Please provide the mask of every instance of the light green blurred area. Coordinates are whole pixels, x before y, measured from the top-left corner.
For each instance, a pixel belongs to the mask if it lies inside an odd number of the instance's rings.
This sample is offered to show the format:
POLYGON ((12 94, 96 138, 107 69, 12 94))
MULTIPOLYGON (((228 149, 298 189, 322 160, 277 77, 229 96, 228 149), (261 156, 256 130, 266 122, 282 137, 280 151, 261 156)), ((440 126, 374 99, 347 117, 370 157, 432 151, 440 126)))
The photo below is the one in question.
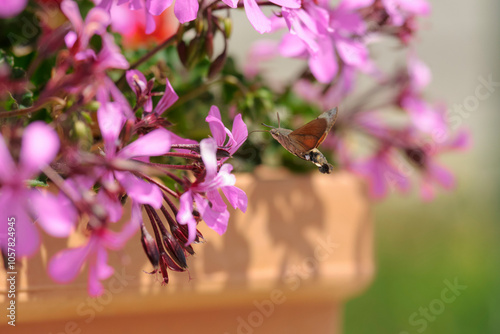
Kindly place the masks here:
MULTIPOLYGON (((346 334, 371 333, 440 333, 469 334, 500 333, 500 181, 499 164, 500 86, 467 117, 462 117, 462 125, 470 129, 473 137, 473 148, 465 154, 449 154, 442 162, 456 173, 458 181, 456 192, 441 192, 433 203, 423 203, 415 196, 406 197, 397 195, 375 205, 377 274, 373 285, 361 296, 346 304, 344 329, 346 334), (441 292, 447 287, 444 280, 455 281, 468 287, 451 303, 442 302, 441 292), (419 312, 430 307, 427 318, 419 312), (409 319, 414 314, 413 322, 409 319)), ((474 95, 480 76, 486 78, 491 74, 494 81, 500 83, 499 20, 500 2, 491 0, 473 1, 432 0, 433 15, 423 23, 419 40, 416 45, 417 53, 432 69, 433 81, 427 92, 431 97, 444 100, 450 108, 465 101, 468 96, 474 95)))

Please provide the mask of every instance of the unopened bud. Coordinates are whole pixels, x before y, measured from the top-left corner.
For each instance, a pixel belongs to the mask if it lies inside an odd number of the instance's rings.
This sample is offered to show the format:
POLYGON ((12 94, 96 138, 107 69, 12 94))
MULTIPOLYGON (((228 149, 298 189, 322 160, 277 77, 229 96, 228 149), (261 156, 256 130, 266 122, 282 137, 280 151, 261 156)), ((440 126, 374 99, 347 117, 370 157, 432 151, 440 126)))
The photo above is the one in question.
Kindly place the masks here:
POLYGON ((223 19, 223 24, 226 38, 230 38, 230 37, 232 33, 232 21, 231 19, 226 17, 226 18, 223 19))
POLYGON ((160 257, 157 245, 153 238, 147 230, 144 225, 145 224, 142 224, 141 229, 141 243, 148 258, 150 262, 153 266, 155 270, 158 269, 160 257))

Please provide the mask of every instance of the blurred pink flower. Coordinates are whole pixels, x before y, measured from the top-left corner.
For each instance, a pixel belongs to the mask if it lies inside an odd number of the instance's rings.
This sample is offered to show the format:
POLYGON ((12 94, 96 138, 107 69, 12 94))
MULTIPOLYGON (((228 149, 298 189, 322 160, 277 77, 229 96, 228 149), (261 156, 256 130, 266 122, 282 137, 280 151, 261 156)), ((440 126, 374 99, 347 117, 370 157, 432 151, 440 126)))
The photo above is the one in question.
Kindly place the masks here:
POLYGON ((214 139, 210 138, 201 140, 200 147, 200 151, 206 170, 203 181, 197 181, 191 185, 189 189, 180 197, 180 207, 177 215, 177 219, 180 224, 187 224, 189 231, 189 237, 186 244, 193 242, 196 236, 196 228, 197 224, 193 214, 193 201, 196 205, 196 208, 207 225, 217 233, 222 235, 226 231, 229 217, 227 206, 224 202, 218 190, 222 190, 229 203, 236 209, 238 208, 245 213, 248 201, 246 194, 240 189, 234 186, 236 181, 235 176, 231 174, 232 166, 228 164, 223 164, 218 172, 217 160, 216 156, 217 144, 214 139))
MULTIPOLYGON (((268 18, 265 15, 260 8, 255 0, 243 0, 245 11, 248 19, 256 31, 262 34, 263 33, 270 32, 272 28, 272 21, 268 18)), ((282 10, 285 10, 285 8, 301 8, 301 2, 297 0, 269 0, 273 3, 283 7, 282 10)))
POLYGON ((404 150, 407 156, 417 167, 422 177, 420 189, 420 196, 426 201, 431 201, 434 197, 434 184, 437 184, 448 190, 454 189, 455 183, 455 178, 451 172, 434 161, 437 156, 445 152, 456 150, 467 150, 470 146, 470 134, 466 131, 462 131, 452 138, 450 137, 441 143, 434 141, 428 145, 424 145, 420 147, 411 147, 404 150))
MULTIPOLYGON (((119 134, 125 122, 124 117, 115 103, 108 103, 105 108, 100 108, 97 113, 99 125, 104 143, 104 150, 106 158, 112 167, 114 161, 142 158, 148 158, 151 156, 158 156, 167 153, 170 149, 171 144, 169 131, 162 128, 154 130, 124 147, 120 149, 119 144, 119 134)), ((121 171, 117 169, 107 169, 102 171, 101 176, 103 182, 112 183, 116 180, 125 190, 128 195, 134 202, 142 204, 148 204, 157 209, 161 207, 162 200, 162 194, 160 189, 155 185, 146 181, 127 171, 121 171)))
POLYGON ((391 23, 396 26, 400 26, 409 18, 416 16, 427 16, 430 12, 430 7, 429 3, 425 0, 381 0, 381 4, 382 3, 387 13, 390 17, 391 23))
POLYGON ((362 175, 367 179, 369 186, 369 192, 371 197, 378 199, 384 198, 390 190, 390 186, 394 186, 404 193, 410 189, 410 181, 409 176, 405 175, 397 165, 396 162, 396 150, 391 145, 383 145, 375 154, 364 160, 355 162, 351 167, 352 170, 362 175))
POLYGON ((408 58, 408 82, 405 88, 404 86, 398 98, 399 105, 408 112, 413 123, 421 132, 430 133, 436 132, 445 133, 449 130, 445 119, 446 108, 440 105, 432 106, 423 98, 423 89, 428 85, 431 80, 431 73, 427 66, 412 53, 408 58))
POLYGON ((26 182, 37 177, 43 167, 49 164, 58 153, 60 144, 56 132, 43 122, 34 122, 26 127, 23 134, 22 142, 18 164, 14 161, 3 138, 0 135, 0 212, 2 231, 0 235, 0 247, 7 250, 7 226, 8 218, 15 217, 16 243, 16 255, 21 256, 33 255, 38 250, 40 243, 39 234, 29 215, 38 216, 38 224, 48 233, 57 237, 68 236, 73 229, 76 216, 74 209, 65 205, 61 205, 53 195, 48 194, 42 195, 38 190, 28 188, 26 182))
POLYGON ((7 18, 11 18, 19 14, 23 11, 26 6, 28 2, 28 0, 3 0, 1 5, 0 8, 0 18, 6 19, 7 18))
POLYGON ((298 9, 283 9, 283 18, 287 24, 290 32, 283 37, 279 48, 281 55, 287 57, 296 57, 308 59, 310 70, 318 81, 322 83, 330 83, 339 72, 339 60, 343 66, 353 68, 371 74, 376 74, 375 68, 369 57, 369 52, 363 38, 366 33, 366 26, 360 15, 352 8, 346 7, 343 2, 335 8, 331 8, 328 2, 323 1, 319 2, 309 1, 302 3, 302 7, 298 9))
POLYGON ((131 219, 125 225, 120 232, 114 232, 109 230, 104 226, 91 230, 91 234, 87 242, 84 246, 62 250, 55 255, 50 261, 48 265, 48 270, 49 274, 53 280, 59 283, 68 283, 75 279, 86 262, 88 266, 88 293, 94 297, 100 295, 105 291, 101 281, 110 277, 114 273, 114 269, 108 265, 108 250, 120 250, 125 244, 136 232, 139 228, 142 222, 141 211, 139 205, 132 205, 131 219))

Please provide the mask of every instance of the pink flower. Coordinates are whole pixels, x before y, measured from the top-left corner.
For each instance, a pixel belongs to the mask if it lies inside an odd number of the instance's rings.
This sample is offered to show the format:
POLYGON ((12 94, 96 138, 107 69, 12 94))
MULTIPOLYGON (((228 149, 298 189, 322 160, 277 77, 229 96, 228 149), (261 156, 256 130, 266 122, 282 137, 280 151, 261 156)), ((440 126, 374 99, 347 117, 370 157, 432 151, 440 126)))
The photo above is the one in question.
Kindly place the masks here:
MULTIPOLYGON (((121 160, 125 160, 141 158, 148 158, 151 156, 158 156, 167 153, 170 149, 171 144, 169 132, 162 128, 154 130, 131 143, 123 148, 119 149, 119 134, 124 124, 125 120, 121 112, 115 103, 108 103, 105 108, 100 108, 97 113, 99 125, 104 142, 105 154, 106 158, 111 166, 121 160)), ((148 204, 157 209, 161 207, 162 199, 162 194, 160 189, 154 184, 147 182, 128 171, 121 171, 117 169, 109 169, 100 174, 104 182, 112 183, 116 180, 125 190, 128 195, 136 202, 142 204, 148 204)))
POLYGON ((88 268, 88 290, 90 295, 95 297, 100 295, 105 291, 101 281, 106 279, 112 276, 114 269, 108 265, 108 250, 120 250, 125 244, 136 232, 139 228, 142 221, 140 207, 134 204, 132 207, 131 219, 126 224, 120 232, 114 232, 107 229, 103 226, 91 231, 91 234, 86 244, 80 247, 63 250, 56 254, 50 261, 48 265, 49 276, 58 283, 69 283, 79 274, 83 265, 87 262, 88 268))
POLYGON ((420 191, 421 197, 426 201, 431 201, 434 197, 434 184, 438 184, 445 189, 450 190, 455 186, 455 180, 450 171, 435 162, 436 157, 441 154, 453 150, 465 150, 470 147, 470 135, 465 131, 460 131, 454 138, 450 138, 442 142, 434 141, 427 145, 406 148, 405 153, 410 161, 414 163, 421 174, 422 180, 420 191))
POLYGON ((317 80, 322 83, 329 83, 338 74, 340 61, 345 67, 350 67, 371 74, 376 74, 375 68, 369 57, 369 52, 362 38, 366 32, 366 27, 361 17, 351 8, 347 7, 342 3, 335 9, 331 9, 328 2, 318 2, 308 1, 303 3, 301 9, 282 9, 283 17, 287 24, 290 32, 283 37, 280 46, 280 52, 282 56, 291 57, 307 58, 309 62, 309 68, 317 80))
POLYGON ((0 18, 4 19, 13 17, 19 14, 23 11, 27 4, 28 0, 4 0, 3 2, 2 0, 2 4, 0 7, 0 18))
POLYGON ((196 208, 207 225, 217 233, 222 234, 226 232, 229 217, 229 213, 227 207, 219 193, 220 188, 229 202, 235 209, 238 208, 245 213, 248 200, 245 193, 240 189, 234 186, 236 180, 234 175, 230 174, 232 170, 232 166, 228 164, 223 164, 217 172, 217 160, 216 156, 217 144, 214 139, 209 138, 201 140, 200 147, 201 154, 206 170, 206 174, 202 181, 197 181, 191 185, 189 189, 180 197, 180 207, 177 216, 177 221, 181 224, 187 224, 189 231, 189 236, 187 244, 193 242, 196 236, 196 228, 197 224, 193 214, 193 201, 196 205, 196 208))
POLYGON ((153 80, 147 81, 144 75, 139 70, 129 70, 126 74, 127 81, 132 90, 136 92, 137 102, 139 106, 143 105, 144 111, 148 113, 152 112, 159 116, 178 100, 178 96, 173 89, 168 79, 166 79, 166 85, 164 94, 153 111, 152 98, 152 92, 153 80))
POLYGON ((375 154, 364 160, 356 162, 351 166, 352 170, 362 175, 367 179, 369 186, 369 192, 371 197, 378 199, 384 198, 388 193, 391 186, 395 186, 401 191, 406 192, 410 187, 409 177, 403 173, 396 163, 396 152, 392 146, 388 145, 383 145, 375 154))
POLYGON ((7 250, 7 223, 9 218, 15 218, 16 255, 21 256, 33 255, 38 250, 40 243, 39 234, 29 215, 39 216, 37 222, 47 233, 58 237, 67 236, 73 230, 76 214, 73 208, 58 202, 54 196, 48 194, 42 195, 37 190, 28 188, 26 182, 37 177, 41 170, 53 160, 59 151, 59 139, 55 131, 42 122, 34 122, 25 128, 18 162, 16 163, 10 154, 3 137, 0 136, 0 214, 1 222, 0 247, 7 250))
POLYGON ((71 0, 64 0, 60 5, 62 11, 70 21, 76 31, 71 31, 66 34, 65 39, 66 46, 71 50, 76 60, 83 60, 87 58, 95 56, 88 46, 90 39, 94 34, 101 35, 106 33, 106 29, 110 22, 109 14, 104 10, 100 8, 92 8, 83 22, 77 3, 71 0))
POLYGON ((398 26, 402 25, 408 19, 416 15, 423 16, 430 14, 430 7, 429 3, 425 0, 382 0, 384 6, 388 15, 390 16, 391 22, 393 25, 398 26))
POLYGON ((443 106, 431 106, 423 97, 423 89, 428 85, 431 80, 431 73, 427 66, 412 54, 408 57, 408 84, 402 90, 398 99, 400 106, 408 112, 413 124, 421 131, 427 133, 432 133, 437 131, 446 133, 448 129, 445 119, 446 108, 443 106))
POLYGON ((244 142, 248 136, 248 130, 246 124, 243 122, 241 114, 236 115, 234 119, 233 124, 232 131, 225 127, 221 119, 221 115, 219 110, 217 106, 212 106, 209 112, 209 114, 206 118, 206 122, 208 122, 214 139, 219 147, 228 148, 228 151, 231 155, 235 153, 244 142), (228 139, 226 143, 226 138, 228 139))

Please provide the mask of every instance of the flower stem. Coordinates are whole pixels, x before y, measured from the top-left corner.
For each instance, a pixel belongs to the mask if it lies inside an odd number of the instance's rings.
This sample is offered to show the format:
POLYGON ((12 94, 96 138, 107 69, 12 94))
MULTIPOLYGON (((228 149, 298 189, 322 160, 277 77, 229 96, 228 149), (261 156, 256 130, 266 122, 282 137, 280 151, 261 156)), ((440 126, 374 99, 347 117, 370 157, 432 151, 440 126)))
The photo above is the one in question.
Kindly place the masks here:
POLYGON ((5 118, 22 115, 27 114, 34 112, 43 108, 47 105, 50 104, 54 104, 65 105, 66 101, 65 100, 55 96, 51 97, 49 97, 42 100, 40 102, 33 106, 26 108, 16 110, 0 112, 0 118, 5 118))

